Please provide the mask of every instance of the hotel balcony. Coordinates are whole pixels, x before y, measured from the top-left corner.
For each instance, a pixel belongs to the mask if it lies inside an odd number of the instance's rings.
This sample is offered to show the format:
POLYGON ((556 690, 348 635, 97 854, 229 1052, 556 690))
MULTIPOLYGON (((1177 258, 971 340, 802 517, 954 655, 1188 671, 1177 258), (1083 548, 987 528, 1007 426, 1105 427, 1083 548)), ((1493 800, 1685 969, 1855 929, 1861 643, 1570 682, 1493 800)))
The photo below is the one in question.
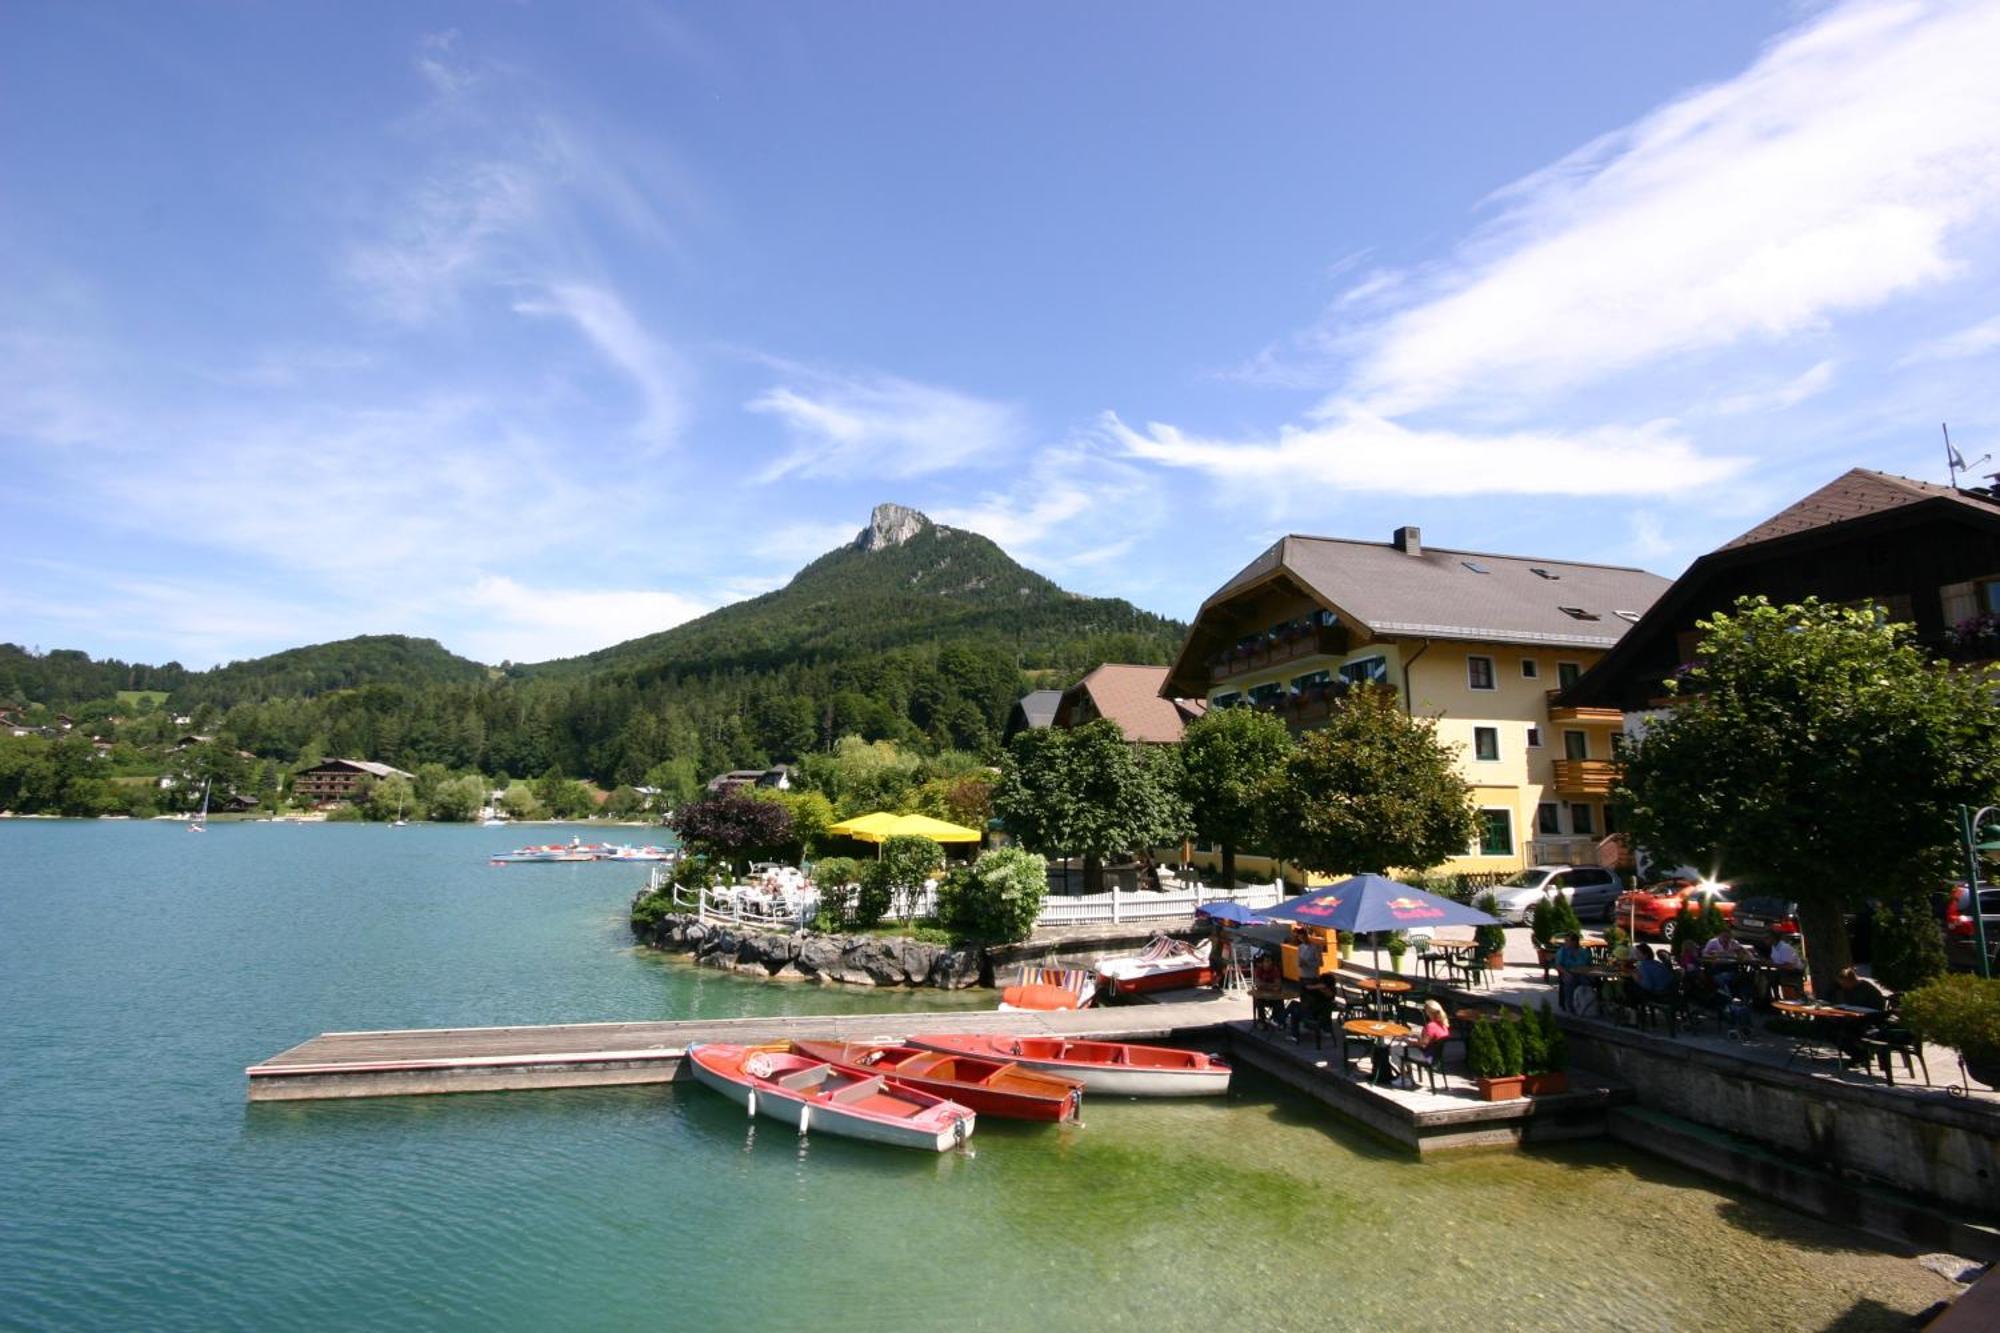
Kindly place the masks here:
POLYGON ((1620 765, 1616 761, 1579 759, 1559 759, 1553 761, 1553 786, 1558 793, 1568 796, 1602 797, 1610 794, 1619 776, 1620 765))
POLYGON ((1294 631, 1276 638, 1265 638, 1254 645, 1242 645, 1214 656, 1209 663, 1211 681, 1218 682, 1237 676, 1306 657, 1343 655, 1348 649, 1348 633, 1344 626, 1321 626, 1294 631))
POLYGON ((1622 726, 1624 713, 1620 710, 1611 708, 1558 706, 1557 701, 1562 691, 1558 689, 1547 690, 1549 722, 1554 723, 1593 724, 1622 726))

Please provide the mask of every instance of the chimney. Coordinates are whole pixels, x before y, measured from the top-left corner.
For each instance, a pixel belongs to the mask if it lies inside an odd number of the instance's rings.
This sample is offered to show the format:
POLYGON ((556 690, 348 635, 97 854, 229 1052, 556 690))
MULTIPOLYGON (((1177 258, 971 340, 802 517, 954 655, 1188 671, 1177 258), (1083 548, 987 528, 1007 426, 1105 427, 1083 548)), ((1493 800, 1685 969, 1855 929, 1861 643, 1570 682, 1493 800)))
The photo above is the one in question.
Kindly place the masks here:
POLYGON ((1412 556, 1422 556, 1421 531, 1418 526, 1404 526, 1395 530, 1391 543, 1397 550, 1412 556))

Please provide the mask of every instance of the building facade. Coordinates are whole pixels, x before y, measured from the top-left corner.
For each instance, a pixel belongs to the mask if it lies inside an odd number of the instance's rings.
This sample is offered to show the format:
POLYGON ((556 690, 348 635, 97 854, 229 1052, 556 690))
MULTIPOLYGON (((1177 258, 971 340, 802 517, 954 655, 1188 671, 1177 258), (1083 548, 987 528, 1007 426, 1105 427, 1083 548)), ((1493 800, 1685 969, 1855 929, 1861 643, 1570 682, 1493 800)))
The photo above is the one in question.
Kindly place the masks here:
MULTIPOLYGON (((1623 717, 1617 709, 1556 702, 1554 695, 1588 671, 1670 586, 1664 578, 1631 568, 1424 547, 1418 529, 1402 528, 1386 543, 1287 535, 1205 601, 1161 690, 1164 696, 1204 697, 1211 707, 1250 706, 1270 711, 1298 732, 1322 724, 1352 685, 1366 683, 1392 688, 1412 715, 1435 718, 1439 738, 1458 750, 1458 765, 1480 811, 1481 835, 1445 870, 1499 876, 1531 864, 1601 860, 1615 818, 1608 805, 1623 717)), ((1269 873, 1275 863, 1238 854, 1246 873, 1269 873)))
POLYGON ((292 784, 293 798, 299 803, 319 805, 351 800, 364 785, 391 776, 413 779, 413 775, 390 765, 361 760, 331 759, 295 773, 292 784))

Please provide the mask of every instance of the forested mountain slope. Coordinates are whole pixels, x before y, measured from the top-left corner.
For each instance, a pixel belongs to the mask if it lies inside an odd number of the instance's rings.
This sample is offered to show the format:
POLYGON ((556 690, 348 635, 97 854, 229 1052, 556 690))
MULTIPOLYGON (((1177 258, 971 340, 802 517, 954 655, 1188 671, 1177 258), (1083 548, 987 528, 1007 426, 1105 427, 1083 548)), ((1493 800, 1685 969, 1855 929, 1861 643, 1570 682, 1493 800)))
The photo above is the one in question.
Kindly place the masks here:
MULTIPOLYGON (((785 587, 669 630, 580 657, 493 672, 425 640, 376 635, 287 652, 154 685, 125 684, 157 670, 67 655, 58 674, 84 688, 170 688, 170 708, 195 714, 194 725, 258 756, 285 763, 332 754, 378 759, 409 769, 428 763, 522 777, 556 770, 608 784, 644 781, 677 787, 725 768, 790 760, 851 733, 936 750, 994 751, 1010 704, 1033 683, 1068 683, 1104 660, 1165 663, 1185 627, 1117 600, 1079 597, 1021 566, 981 535, 934 525, 916 512, 882 505, 858 540, 811 563, 785 587)), ((16 693, 12 698, 62 707, 76 699, 16 693)))

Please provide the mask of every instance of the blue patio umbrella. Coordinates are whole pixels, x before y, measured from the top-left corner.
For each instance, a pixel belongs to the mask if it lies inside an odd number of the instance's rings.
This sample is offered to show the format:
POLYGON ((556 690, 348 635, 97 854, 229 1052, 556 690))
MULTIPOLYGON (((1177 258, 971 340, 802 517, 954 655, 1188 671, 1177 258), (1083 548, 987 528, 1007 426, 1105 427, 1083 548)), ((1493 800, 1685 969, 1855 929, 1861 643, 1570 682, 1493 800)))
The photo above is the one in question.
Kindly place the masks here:
POLYGON ((1231 900, 1202 905, 1197 911, 1197 915, 1235 925, 1257 924, 1265 918, 1257 912, 1231 900))
POLYGON ((1485 912, 1380 875, 1366 873, 1289 899, 1261 913, 1266 921, 1282 921, 1357 934, 1372 934, 1414 927, 1499 924, 1495 918, 1485 912))

